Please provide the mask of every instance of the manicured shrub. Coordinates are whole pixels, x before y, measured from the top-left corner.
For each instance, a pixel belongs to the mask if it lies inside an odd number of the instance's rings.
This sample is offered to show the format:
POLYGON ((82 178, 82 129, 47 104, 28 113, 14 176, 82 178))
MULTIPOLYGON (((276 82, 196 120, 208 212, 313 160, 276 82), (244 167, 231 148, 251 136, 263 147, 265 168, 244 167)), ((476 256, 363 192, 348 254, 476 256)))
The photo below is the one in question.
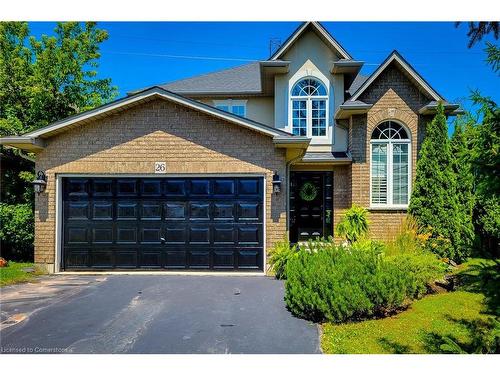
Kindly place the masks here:
POLYGON ((276 279, 286 279, 286 274, 285 270, 287 261, 299 251, 297 245, 291 246, 288 240, 284 240, 276 243, 272 249, 270 253, 269 261, 271 269, 274 274, 276 279))
POLYGON ((336 230, 338 235, 345 238, 350 244, 365 236, 368 232, 369 221, 368 220, 368 212, 365 208, 355 205, 354 205, 349 209, 347 210, 342 218, 337 225, 336 230))
POLYGON ((384 256, 384 247, 380 242, 360 241, 350 246, 337 246, 331 242, 324 242, 316 246, 317 251, 301 251, 289 259, 286 266, 285 299, 287 306, 292 313, 299 317, 319 322, 324 321, 342 322, 350 320, 358 320, 375 316, 382 316, 401 308, 411 299, 419 297, 425 292, 427 283, 443 276, 444 270, 434 255, 403 255, 388 257, 384 256))
POLYGON ((0 203, 0 229, 1 255, 8 260, 29 261, 33 261, 34 220, 34 216, 33 209, 31 204, 11 204, 0 203))

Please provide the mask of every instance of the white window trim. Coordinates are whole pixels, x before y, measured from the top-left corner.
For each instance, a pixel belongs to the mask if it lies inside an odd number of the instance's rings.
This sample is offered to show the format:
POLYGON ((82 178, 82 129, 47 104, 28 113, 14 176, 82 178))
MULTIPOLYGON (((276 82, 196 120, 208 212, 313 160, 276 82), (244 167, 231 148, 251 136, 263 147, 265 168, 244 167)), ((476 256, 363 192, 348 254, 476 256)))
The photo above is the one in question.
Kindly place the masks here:
MULTIPOLYGON (((369 196, 370 202, 369 209, 400 209, 404 210, 408 209, 412 188, 411 184, 412 182, 412 146, 411 139, 396 139, 380 140, 376 139, 374 140, 370 140, 369 163, 370 177, 369 175, 370 183, 370 192, 369 196), (409 144, 408 149, 408 204, 393 204, 393 176, 392 167, 393 161, 392 155, 393 151, 392 146, 394 144, 399 144, 404 143, 409 144), (387 167, 387 204, 377 204, 372 203, 372 154, 373 144, 388 144, 387 167)), ((399 123, 407 132, 409 136, 411 134, 406 127, 399 123)), ((395 122, 394 120, 386 120, 395 122)))
POLYGON ((244 113, 241 117, 247 117, 247 100, 241 100, 226 99, 222 100, 213 100, 213 103, 214 107, 221 106, 227 106, 229 110, 229 113, 233 114, 232 109, 233 106, 243 106, 244 108, 244 113))
POLYGON ((293 134, 293 101, 304 100, 306 101, 307 118, 306 121, 306 136, 315 140, 330 140, 330 126, 329 115, 330 87, 329 82, 325 82, 322 78, 311 75, 306 76, 302 76, 289 85, 289 90, 288 94, 289 99, 288 112, 288 131, 293 134), (324 136, 312 136, 312 100, 326 100, 326 105, 325 109, 326 113, 326 127, 324 136), (321 82, 325 87, 327 94, 326 96, 293 96, 292 91, 296 84, 300 81, 308 78, 315 79, 321 82))

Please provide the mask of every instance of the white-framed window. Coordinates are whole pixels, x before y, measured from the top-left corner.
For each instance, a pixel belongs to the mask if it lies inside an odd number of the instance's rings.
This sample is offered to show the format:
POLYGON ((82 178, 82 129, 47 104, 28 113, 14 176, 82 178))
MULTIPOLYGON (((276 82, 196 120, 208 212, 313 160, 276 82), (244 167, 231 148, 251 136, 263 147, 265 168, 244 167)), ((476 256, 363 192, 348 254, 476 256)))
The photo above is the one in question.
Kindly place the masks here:
POLYGON ((246 117, 246 105, 247 101, 245 100, 239 100, 228 99, 224 100, 214 100, 214 106, 219 109, 242 117, 246 117))
POLYGON ((378 125, 374 130, 371 137, 370 146, 371 163, 370 168, 370 197, 371 207, 380 207, 407 208, 409 202, 411 185, 411 142, 408 131, 404 127, 398 123, 393 121, 385 121, 378 125))
POLYGON ((295 83, 290 92, 291 106, 291 132, 295 135, 313 137, 328 137, 328 92, 327 88, 323 82, 316 78, 310 77, 302 79, 295 83))

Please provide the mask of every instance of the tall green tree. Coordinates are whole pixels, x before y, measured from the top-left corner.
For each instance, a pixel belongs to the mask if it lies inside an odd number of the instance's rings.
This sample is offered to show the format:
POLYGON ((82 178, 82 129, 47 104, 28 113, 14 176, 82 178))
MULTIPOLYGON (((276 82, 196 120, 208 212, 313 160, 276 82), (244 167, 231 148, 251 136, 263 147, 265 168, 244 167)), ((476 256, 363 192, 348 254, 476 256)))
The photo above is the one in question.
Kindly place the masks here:
POLYGON ((429 241, 432 250, 441 256, 450 258, 457 261, 462 259, 467 255, 462 252, 458 218, 457 214, 459 206, 456 193, 457 186, 456 177, 453 171, 453 164, 450 145, 450 141, 448 137, 446 118, 442 104, 439 104, 434 119, 426 126, 426 135, 421 148, 416 168, 416 177, 409 208, 409 213, 414 216, 422 230, 431 234, 429 241))
MULTIPOLYGON (((39 38, 30 35, 29 27, 26 22, 0 22, 0 136, 19 135, 42 127, 50 123, 108 102, 115 96, 116 90, 111 84, 111 79, 97 77, 97 72, 100 55, 100 46, 108 37, 108 33, 100 28, 93 22, 81 23, 77 22, 57 23, 52 36, 44 35, 39 38)), ((21 259, 29 259, 32 252, 33 212, 33 193, 29 182, 33 177, 33 163, 27 161, 30 157, 20 152, 0 147, 1 177, 1 187, 0 219, 2 227, 0 234, 2 256, 21 259), (32 235, 24 234, 18 237, 12 234, 21 227, 32 235)))
POLYGON ((58 23, 52 36, 44 35, 39 39, 29 35, 28 23, 12 22, 0 22, 0 135, 14 135, 34 130, 60 119, 98 106, 112 99, 116 93, 116 89, 111 85, 111 80, 97 77, 98 62, 100 57, 100 46, 108 37, 107 32, 98 28, 95 22, 80 23, 76 22, 58 23))
POLYGON ((483 248, 493 255, 499 256, 500 230, 500 110, 497 104, 489 98, 483 97, 477 92, 472 94, 472 99, 475 104, 480 106, 479 112, 482 118, 481 123, 475 126, 475 131, 473 139, 473 146, 471 152, 471 163, 475 178, 475 195, 476 203, 474 211, 474 215, 476 230, 480 235, 483 248))
POLYGON ((452 170, 455 175, 456 181, 456 190, 455 192, 457 200, 457 229, 460 235, 460 254, 468 254, 473 247, 474 238, 473 211, 475 202, 474 197, 474 177, 471 164, 471 144, 467 135, 473 133, 473 127, 470 122, 464 124, 460 123, 460 119, 457 119, 453 135, 451 139, 450 144, 452 159, 452 170))

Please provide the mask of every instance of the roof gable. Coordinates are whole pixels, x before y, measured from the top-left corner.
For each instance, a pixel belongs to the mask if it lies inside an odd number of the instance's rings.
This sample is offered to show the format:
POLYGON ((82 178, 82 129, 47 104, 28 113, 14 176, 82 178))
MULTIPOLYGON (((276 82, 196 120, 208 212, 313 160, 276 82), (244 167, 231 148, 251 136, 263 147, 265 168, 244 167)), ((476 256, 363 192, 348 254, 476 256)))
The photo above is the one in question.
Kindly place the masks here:
POLYGON ((153 87, 153 88, 140 92, 134 95, 123 98, 94 109, 51 124, 45 127, 23 135, 25 137, 29 137, 33 138, 40 137, 45 138, 70 126, 105 116, 155 98, 160 98, 213 116, 257 131, 266 135, 283 137, 291 134, 261 123, 220 110, 216 108, 171 92, 159 87, 153 87))
POLYGON ((319 22, 310 21, 302 23, 270 58, 269 60, 277 60, 283 57, 284 55, 290 48, 303 34, 306 30, 312 29, 323 41, 329 47, 342 59, 352 59, 351 55, 334 39, 331 35, 319 22))
POLYGON ((348 101, 352 102, 358 100, 362 93, 366 91, 369 86, 394 62, 402 71, 408 75, 417 86, 421 90, 434 100, 437 101, 445 101, 425 80, 395 49, 378 68, 365 80, 363 84, 359 86, 348 101))

